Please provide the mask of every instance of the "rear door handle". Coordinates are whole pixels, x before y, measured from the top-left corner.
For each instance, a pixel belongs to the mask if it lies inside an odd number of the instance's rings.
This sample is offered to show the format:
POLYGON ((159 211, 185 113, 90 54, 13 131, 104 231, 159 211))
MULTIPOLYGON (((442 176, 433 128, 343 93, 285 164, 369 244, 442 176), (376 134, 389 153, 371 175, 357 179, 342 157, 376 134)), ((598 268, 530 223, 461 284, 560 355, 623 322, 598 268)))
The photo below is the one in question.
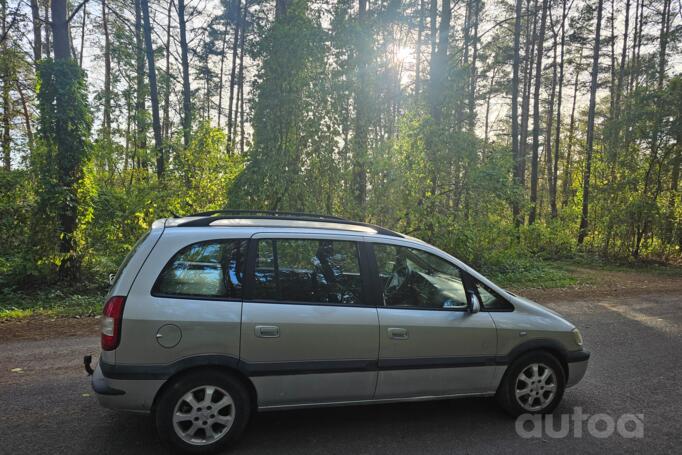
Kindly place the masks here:
POLYGON ((259 325, 255 327, 255 336, 263 338, 275 338, 279 337, 279 326, 265 326, 259 325))
POLYGON ((405 340, 409 338, 407 329, 403 328, 388 328, 388 332, 389 338, 399 340, 405 340))

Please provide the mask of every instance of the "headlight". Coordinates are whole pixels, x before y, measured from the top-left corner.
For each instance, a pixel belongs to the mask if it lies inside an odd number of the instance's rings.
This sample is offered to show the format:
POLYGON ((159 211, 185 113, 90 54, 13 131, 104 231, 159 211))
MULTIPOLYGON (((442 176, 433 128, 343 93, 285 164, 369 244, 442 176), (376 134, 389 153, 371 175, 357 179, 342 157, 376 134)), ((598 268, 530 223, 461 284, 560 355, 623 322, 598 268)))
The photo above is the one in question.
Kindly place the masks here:
POLYGON ((581 334, 579 330, 577 328, 572 331, 575 341, 578 346, 582 346, 583 344, 583 339, 581 334))

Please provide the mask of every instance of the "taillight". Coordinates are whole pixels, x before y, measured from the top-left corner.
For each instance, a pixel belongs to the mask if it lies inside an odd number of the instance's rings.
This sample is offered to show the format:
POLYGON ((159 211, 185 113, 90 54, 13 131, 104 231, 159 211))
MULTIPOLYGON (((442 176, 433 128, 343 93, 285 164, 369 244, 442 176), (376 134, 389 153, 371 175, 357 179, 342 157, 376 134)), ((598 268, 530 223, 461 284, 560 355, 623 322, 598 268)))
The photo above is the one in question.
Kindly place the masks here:
POLYGON ((122 296, 112 296, 106 303, 103 310, 103 315, 101 323, 101 346, 103 350, 108 351, 116 349, 119 345, 121 332, 121 325, 124 306, 126 298, 122 296))

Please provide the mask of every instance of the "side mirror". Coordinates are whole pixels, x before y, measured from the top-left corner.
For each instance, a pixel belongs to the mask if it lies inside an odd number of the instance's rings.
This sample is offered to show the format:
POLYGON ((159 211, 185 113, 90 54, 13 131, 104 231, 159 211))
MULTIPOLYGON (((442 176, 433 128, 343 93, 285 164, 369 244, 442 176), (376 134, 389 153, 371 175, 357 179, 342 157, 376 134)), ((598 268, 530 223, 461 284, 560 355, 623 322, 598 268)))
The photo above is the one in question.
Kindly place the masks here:
POLYGON ((477 295, 474 291, 468 291, 468 308, 467 308, 469 313, 474 314, 480 312, 480 302, 477 295))
POLYGON ((116 274, 112 273, 111 272, 108 276, 109 285, 113 285, 114 283, 115 278, 116 274))

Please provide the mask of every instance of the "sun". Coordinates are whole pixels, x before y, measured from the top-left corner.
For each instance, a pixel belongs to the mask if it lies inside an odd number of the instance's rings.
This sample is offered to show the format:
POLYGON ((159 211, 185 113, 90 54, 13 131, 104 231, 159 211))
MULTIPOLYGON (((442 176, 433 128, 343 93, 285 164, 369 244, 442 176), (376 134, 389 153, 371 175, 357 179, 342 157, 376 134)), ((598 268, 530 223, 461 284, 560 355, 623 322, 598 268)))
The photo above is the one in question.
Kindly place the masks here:
POLYGON ((411 60, 413 57, 413 51, 411 48, 403 46, 399 46, 395 54, 395 58, 397 63, 404 63, 407 61, 411 60))

